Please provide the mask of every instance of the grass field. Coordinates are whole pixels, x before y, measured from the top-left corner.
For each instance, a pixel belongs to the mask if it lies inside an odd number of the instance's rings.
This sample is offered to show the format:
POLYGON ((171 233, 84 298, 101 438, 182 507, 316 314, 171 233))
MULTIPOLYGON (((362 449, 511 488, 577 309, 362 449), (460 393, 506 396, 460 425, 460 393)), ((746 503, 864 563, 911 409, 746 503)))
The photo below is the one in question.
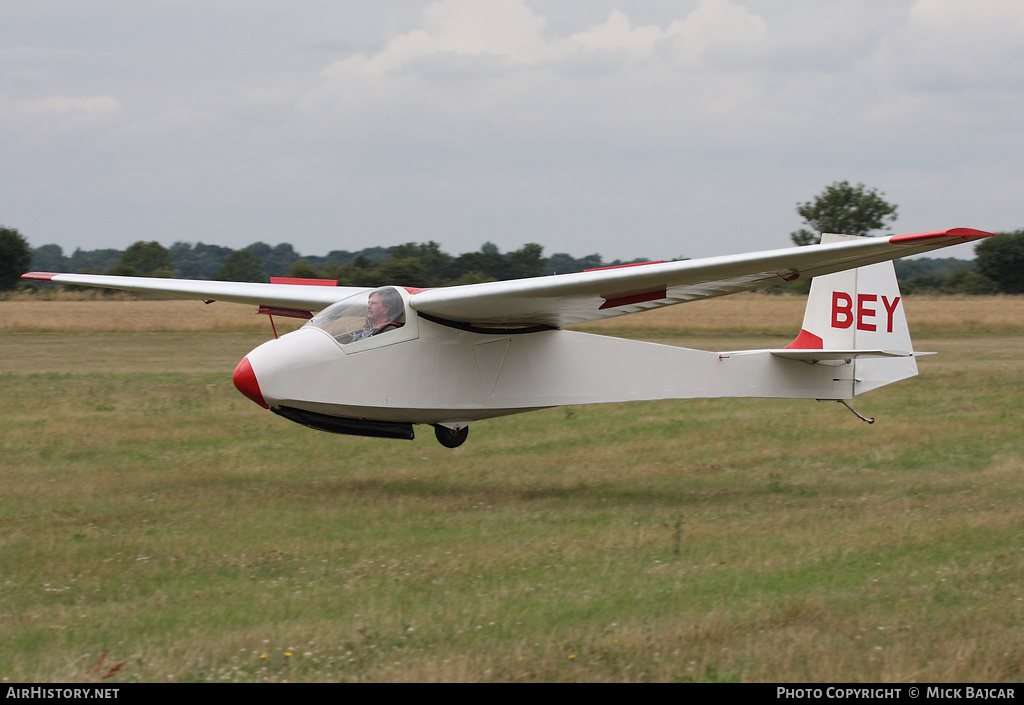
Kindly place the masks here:
MULTIPOLYGON (((461 449, 443 449, 427 429, 413 442, 352 438, 313 432, 264 411, 237 393, 229 377, 239 358, 267 337, 268 321, 248 307, 160 301, 0 301, 0 678, 10 681, 889 681, 1020 681, 1024 673, 1024 298, 907 299, 916 348, 941 354, 920 360, 921 376, 857 398, 857 409, 879 420, 869 427, 837 404, 764 400, 658 402, 549 410, 477 423, 461 449)), ((774 346, 788 342, 800 326, 802 299, 749 295, 678 307, 589 326, 593 330, 709 349, 774 346)))

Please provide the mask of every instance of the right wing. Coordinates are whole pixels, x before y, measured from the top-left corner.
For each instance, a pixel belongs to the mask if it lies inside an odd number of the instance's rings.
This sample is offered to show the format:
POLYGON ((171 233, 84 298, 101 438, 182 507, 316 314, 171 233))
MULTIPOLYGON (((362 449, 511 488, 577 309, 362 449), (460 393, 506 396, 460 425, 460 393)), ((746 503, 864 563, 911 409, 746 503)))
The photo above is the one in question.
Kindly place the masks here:
POLYGON ((409 304, 422 314, 453 323, 483 326, 543 326, 558 327, 607 318, 664 306, 730 294, 799 279, 805 279, 896 259, 991 236, 988 232, 962 228, 943 231, 852 240, 826 244, 663 263, 657 263, 552 276, 430 289, 413 295, 409 304))

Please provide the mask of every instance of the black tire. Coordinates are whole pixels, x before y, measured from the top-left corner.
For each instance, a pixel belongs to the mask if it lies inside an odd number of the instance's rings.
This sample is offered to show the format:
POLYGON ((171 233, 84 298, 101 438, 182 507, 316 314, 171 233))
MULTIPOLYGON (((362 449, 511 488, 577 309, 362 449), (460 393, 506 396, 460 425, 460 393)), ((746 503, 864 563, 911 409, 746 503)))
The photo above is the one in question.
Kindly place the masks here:
POLYGON ((456 431, 441 425, 434 425, 435 436, 440 444, 448 448, 455 448, 463 444, 467 438, 469 429, 468 425, 456 431))

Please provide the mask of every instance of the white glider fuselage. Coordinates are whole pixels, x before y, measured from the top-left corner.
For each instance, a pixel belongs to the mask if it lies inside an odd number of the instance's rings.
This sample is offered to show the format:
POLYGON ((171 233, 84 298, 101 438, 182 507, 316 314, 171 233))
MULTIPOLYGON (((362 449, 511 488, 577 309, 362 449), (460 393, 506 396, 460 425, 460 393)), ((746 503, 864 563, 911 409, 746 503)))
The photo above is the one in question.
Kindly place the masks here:
MULTIPOLYGON (((810 294, 802 333, 787 349, 712 352, 557 329, 525 332, 487 330, 426 320, 411 306, 408 292, 392 289, 403 300, 403 326, 354 341, 353 326, 338 325, 345 315, 332 315, 333 310, 364 312, 363 295, 357 294, 318 315, 303 328, 260 346, 246 357, 263 403, 271 408, 286 407, 341 418, 459 427, 477 420, 554 406, 665 399, 733 397, 850 399, 857 393, 914 375, 917 370, 898 286, 889 262, 816 278, 810 294)), ((366 321, 357 317, 357 331, 366 321)))
POLYGON ((348 353, 326 332, 308 326, 258 347, 247 356, 266 405, 298 408, 330 416, 423 424, 459 425, 477 420, 554 406, 677 398, 754 397, 849 399, 853 396, 852 364, 834 367, 778 357, 767 351, 724 354, 560 330, 507 335, 491 335, 462 331, 420 319, 418 337, 390 343, 381 335, 379 345, 348 353))

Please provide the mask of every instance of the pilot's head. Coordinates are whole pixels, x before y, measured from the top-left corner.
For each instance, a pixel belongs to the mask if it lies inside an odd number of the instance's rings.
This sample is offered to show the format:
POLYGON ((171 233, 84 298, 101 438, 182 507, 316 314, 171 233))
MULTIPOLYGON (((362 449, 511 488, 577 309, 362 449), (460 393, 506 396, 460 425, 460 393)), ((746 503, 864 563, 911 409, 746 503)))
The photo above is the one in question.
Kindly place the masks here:
POLYGON ((370 293, 367 306, 367 319, 372 326, 379 326, 385 323, 395 321, 401 317, 404 308, 402 299, 396 290, 390 287, 374 290, 370 293))

